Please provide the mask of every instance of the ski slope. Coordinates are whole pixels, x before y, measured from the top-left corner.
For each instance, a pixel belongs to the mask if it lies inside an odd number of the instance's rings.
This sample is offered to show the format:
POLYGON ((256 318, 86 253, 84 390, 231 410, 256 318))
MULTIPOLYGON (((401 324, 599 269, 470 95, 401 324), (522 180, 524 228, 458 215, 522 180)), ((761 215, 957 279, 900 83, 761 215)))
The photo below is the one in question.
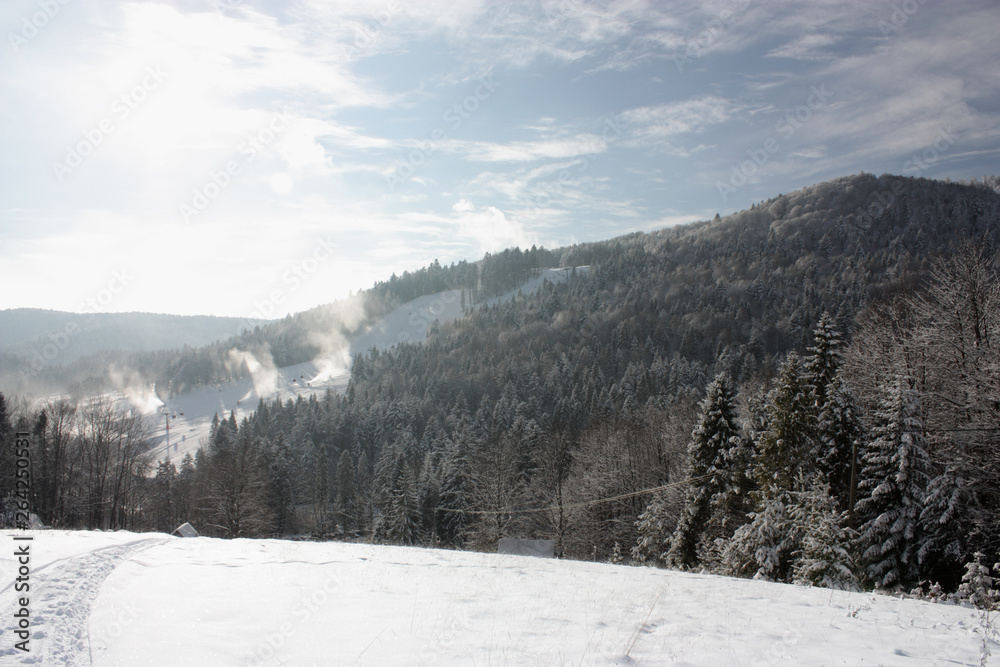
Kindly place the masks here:
MULTIPOLYGON (((167 418, 160 413, 163 406, 157 399, 150 403, 148 396, 143 399, 145 413, 155 417, 154 443, 157 461, 168 455, 177 465, 186 453, 195 454, 202 439, 208 436, 213 418, 217 413, 223 419, 234 411, 238 421, 256 409, 260 399, 288 401, 323 394, 328 389, 339 391, 346 388, 349 378, 349 364, 355 355, 367 353, 373 346, 383 351, 401 343, 422 343, 435 322, 446 323, 462 317, 461 290, 449 290, 423 296, 399 306, 373 325, 350 340, 348 352, 335 359, 312 361, 277 369, 259 369, 255 376, 247 379, 197 388, 171 398, 166 405, 170 421, 169 452, 167 446, 167 418)), ((519 293, 530 294, 547 282, 554 284, 565 282, 571 274, 572 268, 545 269, 515 289, 484 302, 491 305, 512 299, 519 293)), ((575 267, 581 274, 589 269, 585 267, 575 267)))
MULTIPOLYGON (((634 567, 500 555, 357 544, 171 537, 163 534, 34 531, 31 568, 31 654, 15 651, 10 627, 15 602, 10 584, 0 591, 3 633, 0 637, 0 664, 127 666, 320 665, 979 665, 984 627, 974 609, 868 594, 843 592, 634 567)), ((13 581, 12 532, 4 532, 0 572, 4 583, 13 581)), ((989 645, 1000 655, 995 633, 989 645)))

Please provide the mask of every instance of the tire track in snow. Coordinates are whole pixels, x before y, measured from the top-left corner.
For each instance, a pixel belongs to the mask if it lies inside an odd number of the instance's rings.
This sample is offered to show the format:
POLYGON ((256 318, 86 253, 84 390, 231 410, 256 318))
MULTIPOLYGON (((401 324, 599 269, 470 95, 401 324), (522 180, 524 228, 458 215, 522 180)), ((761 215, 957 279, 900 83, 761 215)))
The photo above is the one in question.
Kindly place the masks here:
POLYGON ((32 597, 31 653, 26 654, 12 648, 8 650, 0 649, 0 656, 16 654, 21 658, 21 664, 58 665, 88 667, 91 663, 91 651, 89 631, 89 621, 92 607, 106 578, 123 562, 140 552, 168 541, 163 539, 147 539, 126 544, 107 547, 51 563, 32 576, 35 581, 33 588, 36 592, 32 597))

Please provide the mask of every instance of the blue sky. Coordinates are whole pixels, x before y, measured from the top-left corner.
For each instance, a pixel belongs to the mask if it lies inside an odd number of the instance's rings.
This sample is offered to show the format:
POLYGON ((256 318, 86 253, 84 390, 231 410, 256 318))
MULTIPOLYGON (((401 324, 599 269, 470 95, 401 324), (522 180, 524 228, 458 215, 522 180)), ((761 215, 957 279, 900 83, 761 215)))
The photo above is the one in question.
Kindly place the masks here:
POLYGON ((1000 9, 995 2, 671 2, 562 0, 516 3, 361 0, 113 2, 98 0, 6 0, 0 7, 0 267, 0 306, 275 317, 334 300, 406 269, 467 259, 515 245, 555 247, 726 214, 789 190, 858 171, 959 179, 995 173, 1000 147, 1000 9))

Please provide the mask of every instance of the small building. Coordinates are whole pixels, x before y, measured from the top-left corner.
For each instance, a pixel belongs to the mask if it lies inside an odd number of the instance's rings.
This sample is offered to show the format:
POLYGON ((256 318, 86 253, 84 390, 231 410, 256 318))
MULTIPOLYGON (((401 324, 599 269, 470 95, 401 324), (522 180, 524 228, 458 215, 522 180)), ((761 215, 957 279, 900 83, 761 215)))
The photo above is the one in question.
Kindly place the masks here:
POLYGON ((172 534, 177 536, 186 538, 191 537, 197 537, 200 535, 190 523, 186 522, 174 530, 172 534))

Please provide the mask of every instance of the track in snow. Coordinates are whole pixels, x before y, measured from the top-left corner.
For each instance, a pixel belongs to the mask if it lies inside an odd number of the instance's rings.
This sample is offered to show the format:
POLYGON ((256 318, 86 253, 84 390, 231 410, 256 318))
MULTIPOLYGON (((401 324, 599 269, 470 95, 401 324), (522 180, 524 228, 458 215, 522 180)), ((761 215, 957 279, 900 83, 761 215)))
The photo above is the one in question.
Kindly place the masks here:
POLYGON ((91 666, 90 618, 92 606, 106 578, 123 562, 140 552, 167 541, 153 538, 107 547, 50 563, 32 573, 32 612, 30 652, 24 653, 11 647, 0 648, 0 664, 7 664, 11 655, 20 658, 18 664, 81 666, 91 666))

